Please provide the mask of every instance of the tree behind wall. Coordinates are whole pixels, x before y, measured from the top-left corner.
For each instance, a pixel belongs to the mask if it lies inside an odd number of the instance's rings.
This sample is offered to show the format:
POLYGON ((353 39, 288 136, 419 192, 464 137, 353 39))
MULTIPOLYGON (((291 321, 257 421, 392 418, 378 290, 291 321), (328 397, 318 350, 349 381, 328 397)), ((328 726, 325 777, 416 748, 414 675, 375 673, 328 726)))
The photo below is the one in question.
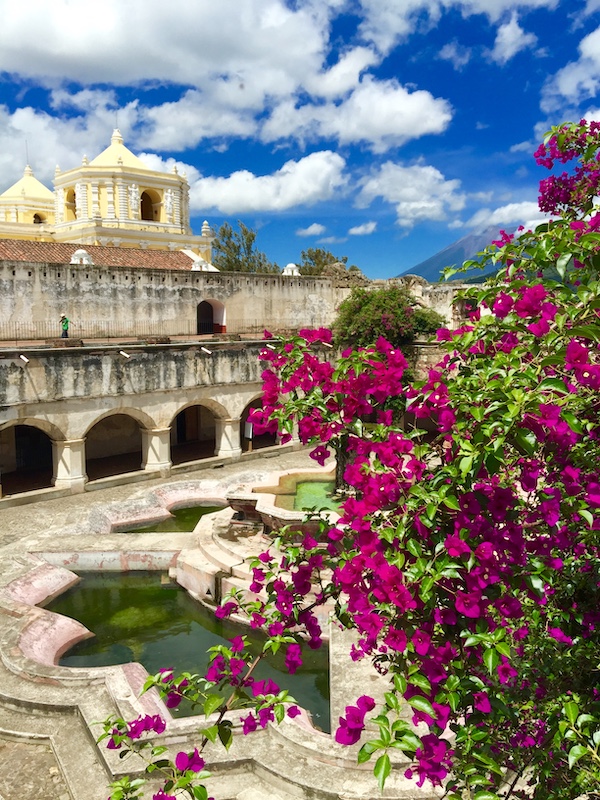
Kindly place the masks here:
POLYGON ((224 271, 255 273, 279 273, 281 268, 275 263, 270 261, 265 254, 256 248, 256 231, 249 228, 238 220, 239 231, 235 231, 229 223, 222 223, 213 246, 213 263, 219 270, 224 271))

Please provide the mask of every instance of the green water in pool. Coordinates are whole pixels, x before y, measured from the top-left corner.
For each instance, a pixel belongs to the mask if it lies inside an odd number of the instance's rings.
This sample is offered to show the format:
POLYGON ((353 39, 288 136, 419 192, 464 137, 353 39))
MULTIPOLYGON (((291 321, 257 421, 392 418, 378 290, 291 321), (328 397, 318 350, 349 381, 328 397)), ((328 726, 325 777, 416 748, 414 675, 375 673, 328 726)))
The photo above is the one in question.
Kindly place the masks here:
MULTIPOLYGON (((138 661, 152 674, 164 667, 173 667, 176 673, 187 671, 204 675, 208 664, 207 649, 219 643, 224 644, 236 635, 245 634, 262 646, 264 638, 248 627, 216 618, 213 612, 197 602, 181 587, 159 572, 139 572, 113 573, 90 572, 81 574, 81 582, 55 599, 46 607, 50 610, 78 620, 96 635, 92 638, 78 643, 61 657, 59 665, 73 667, 96 667, 138 661)), ((328 658, 328 648, 324 646, 318 651, 303 648, 304 666, 292 677, 285 670, 283 653, 269 656, 258 664, 253 674, 259 679, 271 678, 282 688, 287 688, 300 706, 310 711, 315 725, 327 733, 330 729, 328 658)), ((177 715, 188 715, 194 712, 183 704, 173 712, 177 715)))
POLYGON ((194 506, 175 509, 170 511, 171 516, 158 522, 138 525, 130 525, 123 528, 119 528, 119 531, 125 533, 135 532, 139 533, 152 532, 189 532, 193 531, 201 517, 207 514, 213 513, 222 510, 223 506, 194 506))

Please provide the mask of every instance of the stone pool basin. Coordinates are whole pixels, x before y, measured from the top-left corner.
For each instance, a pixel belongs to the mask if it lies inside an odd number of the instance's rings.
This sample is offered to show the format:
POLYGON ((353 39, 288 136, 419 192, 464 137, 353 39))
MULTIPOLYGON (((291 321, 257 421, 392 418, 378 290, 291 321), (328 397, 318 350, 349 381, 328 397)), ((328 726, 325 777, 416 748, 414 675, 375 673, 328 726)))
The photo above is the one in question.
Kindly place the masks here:
MULTIPOLYGON (((307 511, 283 508, 280 499, 294 494, 297 484, 310 482, 321 483, 335 481, 335 466, 297 471, 281 472, 277 484, 266 485, 262 483, 250 484, 228 492, 226 498, 230 507, 243 515, 245 519, 261 522, 267 531, 277 532, 287 526, 303 535, 309 534, 314 536, 319 531, 319 519, 307 519, 307 511)), ((334 510, 322 511, 322 518, 326 519, 332 526, 336 524, 340 515, 334 510)))

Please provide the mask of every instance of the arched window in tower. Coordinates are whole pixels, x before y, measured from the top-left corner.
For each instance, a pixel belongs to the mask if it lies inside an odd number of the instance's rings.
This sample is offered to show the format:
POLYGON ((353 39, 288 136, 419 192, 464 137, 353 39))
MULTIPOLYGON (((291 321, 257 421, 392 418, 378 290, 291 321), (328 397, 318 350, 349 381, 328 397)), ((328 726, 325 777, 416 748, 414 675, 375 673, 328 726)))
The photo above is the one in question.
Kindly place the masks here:
POLYGON ((75 190, 73 186, 66 191, 65 196, 65 221, 72 221, 76 219, 76 211, 75 190))
POLYGON ((147 192, 143 192, 140 199, 141 207, 140 209, 141 213, 141 219, 143 220, 154 221, 153 208, 153 204, 152 200, 150 196, 147 192))
POLYGON ((38 213, 34 213, 33 218, 33 223, 36 224, 41 224, 44 222, 44 218, 39 214, 38 213))

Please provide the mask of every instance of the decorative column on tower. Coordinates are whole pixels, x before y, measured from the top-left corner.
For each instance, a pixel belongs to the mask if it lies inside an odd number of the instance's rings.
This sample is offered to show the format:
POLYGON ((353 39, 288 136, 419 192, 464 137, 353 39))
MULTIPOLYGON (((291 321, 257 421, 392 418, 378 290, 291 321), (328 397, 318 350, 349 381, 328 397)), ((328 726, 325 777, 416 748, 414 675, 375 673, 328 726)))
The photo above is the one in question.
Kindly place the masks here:
POLYGON ((117 190, 118 212, 118 218, 123 221, 129 219, 127 196, 127 186, 121 179, 117 179, 117 190))
POLYGON ((89 219, 88 206, 88 188, 86 184, 82 182, 78 182, 75 187, 75 193, 76 215, 77 219, 81 219, 85 220, 89 219))
POLYGON ((116 218, 114 197, 115 197, 114 189, 114 185, 111 181, 107 181, 105 185, 106 186, 107 200, 107 218, 112 220, 116 218))
POLYGON ((92 218, 100 218, 99 190, 99 186, 97 181, 93 181, 91 185, 92 195, 92 218))
POLYGON ((181 224, 185 229, 189 228, 190 221, 189 208, 189 186, 186 180, 181 186, 181 224))
MULTIPOLYGON (((55 190, 54 194, 55 196, 55 223, 58 224, 64 222, 64 211, 65 193, 62 187, 55 190)), ((60 172, 58 164, 55 169, 55 181, 60 172)))

